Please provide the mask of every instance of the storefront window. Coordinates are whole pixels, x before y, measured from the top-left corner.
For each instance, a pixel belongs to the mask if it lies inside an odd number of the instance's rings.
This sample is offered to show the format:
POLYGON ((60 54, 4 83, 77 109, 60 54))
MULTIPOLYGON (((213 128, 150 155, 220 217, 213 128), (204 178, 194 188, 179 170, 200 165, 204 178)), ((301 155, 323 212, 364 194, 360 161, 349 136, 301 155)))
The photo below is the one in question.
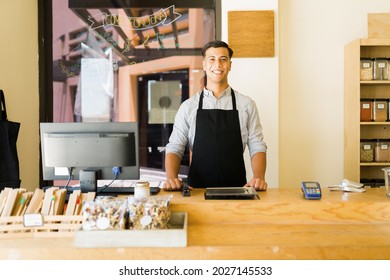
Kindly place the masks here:
MULTIPOLYGON (((176 111, 183 101, 203 87, 203 75, 201 49, 205 43, 216 38, 216 13, 214 0, 167 1, 96 0, 39 0, 40 14, 40 35, 42 44, 40 47, 41 121, 58 122, 74 122, 107 121, 112 122, 139 121, 140 133, 141 165, 150 169, 164 170, 163 161, 164 148, 168 140, 176 111), (51 42, 49 46, 43 42, 51 42)), ((188 163, 184 162, 184 168, 188 163)))

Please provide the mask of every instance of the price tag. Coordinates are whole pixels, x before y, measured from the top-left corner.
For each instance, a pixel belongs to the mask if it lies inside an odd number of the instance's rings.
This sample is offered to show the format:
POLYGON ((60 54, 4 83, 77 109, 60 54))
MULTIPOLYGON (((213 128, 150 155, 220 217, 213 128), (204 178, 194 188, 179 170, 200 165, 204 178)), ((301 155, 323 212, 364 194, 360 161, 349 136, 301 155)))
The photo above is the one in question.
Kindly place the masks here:
POLYGON ((36 214, 24 214, 23 217, 23 223, 24 227, 36 227, 43 226, 43 218, 42 214, 38 213, 36 214))

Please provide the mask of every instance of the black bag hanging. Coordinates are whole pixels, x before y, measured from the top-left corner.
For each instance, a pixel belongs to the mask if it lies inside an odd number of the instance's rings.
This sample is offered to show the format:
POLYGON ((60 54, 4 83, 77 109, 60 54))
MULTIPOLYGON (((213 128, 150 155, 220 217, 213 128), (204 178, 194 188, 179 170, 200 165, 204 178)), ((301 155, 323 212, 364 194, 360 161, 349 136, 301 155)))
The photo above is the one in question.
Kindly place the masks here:
POLYGON ((4 90, 0 90, 0 155, 0 191, 6 187, 19 188, 21 183, 19 171, 19 163, 16 144, 19 132, 20 123, 9 121, 7 118, 7 113, 6 109, 5 98, 3 91, 4 90))

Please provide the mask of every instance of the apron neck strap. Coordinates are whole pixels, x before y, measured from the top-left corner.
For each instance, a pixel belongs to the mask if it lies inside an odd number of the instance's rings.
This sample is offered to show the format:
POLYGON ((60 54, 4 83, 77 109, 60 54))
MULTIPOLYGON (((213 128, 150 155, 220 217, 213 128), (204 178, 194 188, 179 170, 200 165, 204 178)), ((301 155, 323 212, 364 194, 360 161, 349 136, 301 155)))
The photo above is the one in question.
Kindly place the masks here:
POLYGON ((236 100, 234 92, 234 91, 231 87, 231 92, 232 100, 233 110, 236 110, 236 100))
MULTIPOLYGON (((231 87, 231 92, 232 100, 233 110, 236 110, 236 101, 234 91, 231 87)), ((200 97, 198 108, 198 109, 202 109, 203 105, 204 90, 202 90, 200 97)))

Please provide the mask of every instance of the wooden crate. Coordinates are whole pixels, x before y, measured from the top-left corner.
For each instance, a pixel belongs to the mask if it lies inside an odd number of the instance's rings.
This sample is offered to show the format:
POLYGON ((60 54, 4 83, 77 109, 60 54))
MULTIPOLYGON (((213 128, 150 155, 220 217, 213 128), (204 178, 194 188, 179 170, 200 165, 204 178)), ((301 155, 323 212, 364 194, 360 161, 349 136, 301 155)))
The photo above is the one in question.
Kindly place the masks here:
POLYGON ((72 237, 75 231, 80 230, 82 226, 82 215, 73 216, 59 215, 48 215, 43 217, 43 225, 39 226, 25 227, 23 223, 23 216, 18 216, 0 217, 0 239, 6 238, 29 237, 72 237))

